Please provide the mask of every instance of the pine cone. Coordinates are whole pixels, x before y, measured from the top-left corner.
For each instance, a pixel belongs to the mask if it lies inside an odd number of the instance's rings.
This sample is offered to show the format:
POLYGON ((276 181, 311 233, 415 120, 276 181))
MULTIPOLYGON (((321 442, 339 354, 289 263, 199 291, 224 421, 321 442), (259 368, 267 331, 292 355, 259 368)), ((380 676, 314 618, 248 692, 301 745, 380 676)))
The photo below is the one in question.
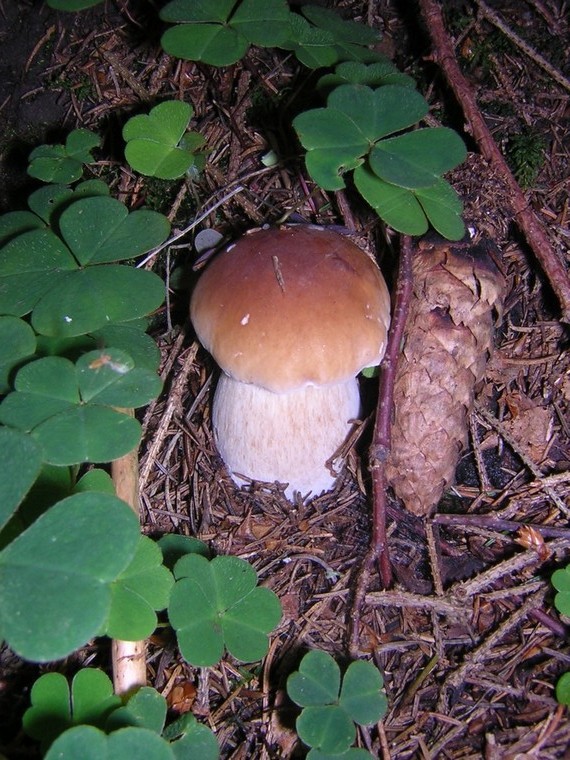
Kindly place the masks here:
POLYGON ((430 236, 418 241, 413 263, 414 290, 405 334, 402 354, 399 358, 395 384, 391 452, 386 467, 386 476, 395 493, 410 511, 418 515, 428 515, 453 479, 459 457, 468 439, 468 415, 472 408, 477 384, 481 381, 492 349, 494 317, 501 312, 505 281, 492 256, 492 243, 452 243, 435 236, 430 236))

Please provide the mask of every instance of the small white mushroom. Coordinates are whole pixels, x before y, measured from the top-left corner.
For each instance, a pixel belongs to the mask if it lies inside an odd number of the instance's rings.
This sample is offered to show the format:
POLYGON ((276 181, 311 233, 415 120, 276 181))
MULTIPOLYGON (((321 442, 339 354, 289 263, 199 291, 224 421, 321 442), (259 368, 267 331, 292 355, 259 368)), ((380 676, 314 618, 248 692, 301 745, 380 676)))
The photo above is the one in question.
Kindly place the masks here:
POLYGON ((326 464, 344 442, 361 410, 357 374, 364 368, 378 363, 384 354, 391 302, 385 282, 375 262, 345 236, 322 228, 302 225, 258 230, 245 235, 216 257, 199 279, 191 300, 191 318, 198 337, 223 371, 216 390, 212 412, 214 432, 219 452, 237 484, 241 476, 259 481, 287 483, 286 496, 292 500, 296 492, 316 495, 333 487, 335 478, 326 464))

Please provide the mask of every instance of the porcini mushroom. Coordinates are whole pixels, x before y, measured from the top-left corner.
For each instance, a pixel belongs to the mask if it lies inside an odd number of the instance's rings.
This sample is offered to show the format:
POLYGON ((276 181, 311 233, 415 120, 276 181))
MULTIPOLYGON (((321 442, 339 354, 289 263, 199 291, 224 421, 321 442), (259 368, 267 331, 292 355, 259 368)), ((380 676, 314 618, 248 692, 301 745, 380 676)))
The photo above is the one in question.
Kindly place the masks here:
POLYGON ((333 487, 336 477, 327 464, 345 440, 360 412, 360 397, 357 376, 362 369, 378 363, 384 354, 390 309, 389 294, 382 274, 373 260, 344 235, 311 224, 254 230, 230 245, 211 262, 199 279, 191 300, 191 317, 197 336, 223 370, 213 400, 212 419, 217 447, 235 482, 244 483, 240 476, 259 481, 287 483, 286 496, 291 500, 295 493, 316 495, 333 487))

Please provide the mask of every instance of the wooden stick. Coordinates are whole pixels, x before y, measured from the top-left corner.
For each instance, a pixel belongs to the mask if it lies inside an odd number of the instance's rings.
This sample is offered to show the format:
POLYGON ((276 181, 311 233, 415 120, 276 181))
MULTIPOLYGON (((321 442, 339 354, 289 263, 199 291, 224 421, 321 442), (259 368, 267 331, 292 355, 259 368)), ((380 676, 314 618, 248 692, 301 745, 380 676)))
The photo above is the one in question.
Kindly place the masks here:
POLYGON ((379 564, 380 577, 384 588, 389 587, 391 580, 391 571, 386 536, 386 490, 385 463, 389 454, 390 446, 394 385, 398 359, 408 313, 413 284, 412 279, 412 239, 408 236, 402 236, 398 274, 395 295, 394 311, 385 355, 380 368, 378 405, 372 445, 370 451, 370 467, 373 489, 373 526, 372 551, 379 564))
MULTIPOLYGON (((115 693, 119 695, 125 695, 141 687, 146 685, 146 646, 144 641, 130 641, 112 640, 112 658, 113 680, 115 693)), ((111 471, 117 496, 128 504, 139 517, 138 455, 139 450, 135 449, 124 456, 112 462, 111 471)), ((134 409, 122 409, 123 413, 134 416, 134 409)))

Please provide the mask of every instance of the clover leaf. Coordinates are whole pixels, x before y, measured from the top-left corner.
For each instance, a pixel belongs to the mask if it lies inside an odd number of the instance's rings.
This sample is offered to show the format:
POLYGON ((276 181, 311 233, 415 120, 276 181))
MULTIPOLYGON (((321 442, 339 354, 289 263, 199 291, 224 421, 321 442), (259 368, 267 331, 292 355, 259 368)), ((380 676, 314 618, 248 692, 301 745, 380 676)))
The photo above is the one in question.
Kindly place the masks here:
POLYGON ((289 38, 280 46, 294 52, 299 61, 309 68, 318 68, 335 64, 338 60, 351 60, 362 61, 377 60, 380 56, 375 52, 368 49, 368 45, 374 44, 379 38, 378 34, 368 26, 343 18, 333 11, 314 5, 305 5, 300 8, 302 15, 291 13, 289 38))
POLYGON ((444 127, 420 129, 376 142, 370 153, 370 166, 376 175, 388 183, 410 189, 431 187, 441 175, 463 161, 466 156, 466 150, 463 142, 454 131, 444 127))
POLYGON ((170 572, 162 563, 162 554, 157 543, 145 536, 141 536, 136 552, 130 564, 113 583, 110 613, 105 630, 106 634, 112 638, 130 641, 135 641, 147 638, 157 626, 156 612, 166 608, 174 581, 170 572))
POLYGON ((96 727, 82 725, 71 728, 59 736, 51 746, 44 760, 97 760, 104 758, 113 758, 113 760, 131 760, 137 756, 146 760, 178 760, 170 744, 151 730, 145 728, 133 727, 124 728, 107 735, 96 727))
POLYGON ((279 622, 281 615, 280 603, 275 594, 267 588, 258 588, 255 570, 246 562, 236 557, 226 556, 217 557, 210 561, 200 554, 186 554, 175 565, 176 582, 172 592, 169 607, 169 620, 177 633, 179 647, 184 658, 190 663, 197 666, 209 666, 214 664, 222 657, 224 646, 237 660, 254 661, 263 657, 268 647, 267 635, 279 622))
POLYGON ((86 668, 78 671, 74 677, 70 686, 65 676, 57 672, 43 674, 33 685, 30 696, 31 705, 23 715, 23 729, 30 736, 41 741, 44 749, 66 730, 74 725, 87 724, 103 728, 110 713, 122 704, 121 699, 113 693, 113 684, 106 674, 97 669, 86 668))
POLYGON ((567 567, 556 570, 551 577, 551 583, 558 592, 554 598, 554 603, 557 610, 563 614, 570 617, 570 565, 565 566, 567 567))
POLYGON ((41 145, 34 149, 30 155, 30 163, 27 171, 31 176, 46 182, 68 183, 76 181, 81 177, 84 163, 89 163, 94 159, 90 151, 101 143, 99 136, 85 129, 78 129, 73 131, 68 135, 65 145, 41 145))
POLYGON ((109 407, 139 407, 157 396, 161 386, 159 378, 150 369, 135 367, 131 356, 118 349, 110 348, 86 353, 75 364, 66 358, 54 356, 41 358, 27 364, 17 373, 14 385, 15 391, 9 394, 0 405, 0 422, 26 432, 30 432, 43 449, 43 461, 60 466, 88 462, 107 462, 125 454, 139 444, 140 424, 133 418, 109 407))
POLYGON ((142 687, 131 696, 126 705, 114 711, 108 718, 105 729, 109 733, 128 726, 149 729, 162 736, 165 740, 169 741, 176 760, 216 760, 219 756, 219 747, 213 732, 206 726, 199 723, 190 712, 166 726, 167 706, 165 698, 153 689, 148 687, 142 687))
POLYGON ((559 704, 570 706, 570 671, 561 675, 557 682, 555 691, 557 700, 559 704))
POLYGON ((170 225, 163 215, 143 209, 129 213, 125 205, 110 197, 80 197, 66 208, 58 219, 61 237, 49 228, 32 224, 30 217, 19 218, 20 230, 25 222, 30 228, 11 237, 0 249, 0 313, 21 317, 32 311, 32 325, 38 333, 50 336, 71 337, 100 329, 110 324, 139 318, 158 308, 164 297, 164 283, 153 272, 111 263, 134 257, 160 244, 168 235, 170 225))
POLYGON ((59 217, 62 211, 74 201, 83 198, 97 196, 109 196, 110 192, 109 187, 105 182, 97 179, 91 179, 79 183, 73 188, 63 184, 50 184, 34 191, 28 198, 28 206, 47 226, 59 217))
POLYGON ((162 734, 165 725, 167 714, 167 706, 166 699, 154 689, 149 687, 141 687, 129 699, 126 705, 120 707, 109 716, 105 729, 108 733, 129 726, 147 728, 158 734, 162 734))
POLYGON ((99 633, 108 617, 111 603, 111 585, 130 563, 138 544, 140 530, 137 517, 124 502, 112 495, 95 492, 85 492, 68 497, 52 507, 0 552, 0 571, 2 575, 0 590, 0 635, 19 656, 32 661, 44 662, 65 657, 99 633))
POLYGON ((143 174, 163 179, 173 179, 184 175, 196 161, 195 151, 205 145, 205 139, 197 133, 185 133, 194 110, 190 104, 180 101, 166 101, 154 107, 148 115, 141 114, 133 117, 127 121, 123 129, 123 137, 126 141, 125 156, 132 168, 143 174))
POLYGON ((214 66, 231 65, 244 56, 251 44, 268 47, 280 45, 287 38, 290 13, 286 0, 244 0, 237 4, 232 0, 212 0, 196 2, 192 0, 172 0, 160 12, 161 20, 178 24, 168 29, 163 35, 161 41, 163 48, 170 54, 184 59, 202 61, 214 66))
POLYGON ((41 454, 39 446, 32 437, 21 432, 2 427, 0 427, 0 451, 2 451, 2 458, 0 462, 0 528, 4 527, 40 474, 41 466, 41 454))
POLYGON ((374 90, 363 85, 345 85, 335 88, 329 96, 326 108, 315 109, 302 113, 293 120, 293 125, 303 145, 307 150, 306 162, 308 171, 316 182, 325 189, 332 190, 343 189, 345 182, 340 174, 361 165, 373 146, 382 138, 411 126, 428 113, 427 102, 419 93, 408 87, 390 85, 374 90))
POLYGON ((355 757, 360 755, 347 754, 356 736, 355 724, 368 725, 377 722, 386 711, 387 703, 383 690, 383 680, 381 674, 369 661, 355 661, 348 666, 341 684, 341 672, 335 660, 325 652, 313 649, 305 655, 297 671, 290 675, 287 682, 287 691, 291 699, 303 709, 296 723, 297 732, 302 741, 312 748, 309 757, 323 759, 328 756, 355 757))
POLYGON ((18 318, 10 316, 1 316, 0 321, 0 394, 6 393, 9 389, 9 379, 12 372, 23 360, 33 355, 36 349, 37 342, 34 332, 28 323, 18 318))
POLYGON ((399 71, 395 65, 388 59, 382 59, 367 65, 358 61, 345 61, 338 64, 335 68, 334 72, 323 75, 317 82, 317 89, 322 93, 328 94, 336 87, 342 84, 359 84, 374 88, 386 85, 397 85, 415 88, 416 84, 412 77, 399 71))
POLYGON ((421 235, 427 232, 430 221, 438 232, 449 239, 454 240, 461 239, 465 233, 465 227, 461 217, 462 203, 454 189, 444 179, 439 179, 430 187, 413 190, 388 183, 377 176, 366 164, 357 168, 354 173, 354 183, 359 192, 385 222, 398 231, 410 235, 421 235))

